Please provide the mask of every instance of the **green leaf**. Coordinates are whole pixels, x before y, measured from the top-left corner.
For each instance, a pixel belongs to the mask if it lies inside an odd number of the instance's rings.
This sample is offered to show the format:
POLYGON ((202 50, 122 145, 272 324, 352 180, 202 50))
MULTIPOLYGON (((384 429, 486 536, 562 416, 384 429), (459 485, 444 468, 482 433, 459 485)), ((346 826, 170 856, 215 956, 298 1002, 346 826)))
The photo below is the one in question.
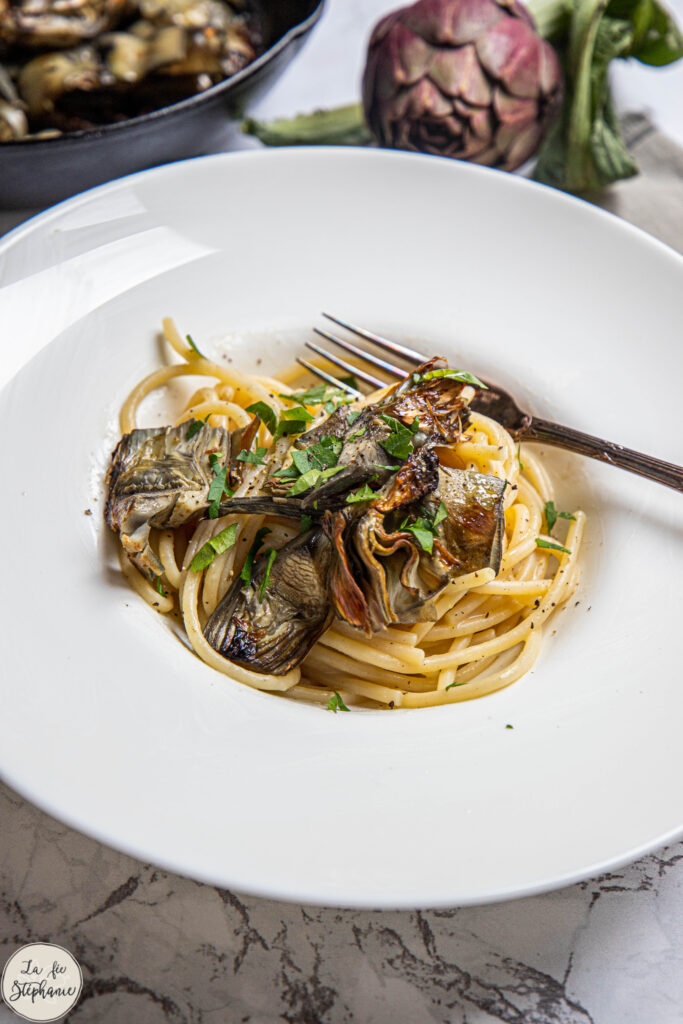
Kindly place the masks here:
POLYGON ((259 401, 246 408, 246 411, 258 416, 265 425, 271 434, 274 435, 277 427, 277 418, 273 408, 263 401, 259 401))
POLYGON ((214 453, 209 453, 209 459, 210 465, 214 472, 214 477, 209 487, 207 497, 209 504, 208 514, 210 519, 215 519, 218 515, 219 506, 224 494, 232 497, 232 492, 227 486, 226 478, 228 469, 227 465, 221 467, 219 456, 214 453))
POLYGON ((197 355, 198 355, 202 358, 207 358, 203 354, 198 348, 190 334, 186 334, 186 339, 188 343, 197 355))
POLYGON ((223 553, 234 546, 238 527, 238 524, 234 523, 227 527, 204 544, 195 555, 190 564, 190 569, 194 572, 200 571, 208 567, 216 556, 223 553))
POLYGON ((324 435, 319 442, 305 449, 310 461, 312 467, 323 469, 336 465, 343 446, 343 441, 335 437, 324 435))
POLYGON ((347 417, 347 425, 352 426, 361 414, 362 410, 349 410, 347 417))
POLYGON ((457 380, 483 389, 488 390, 488 387, 475 376, 467 371, 455 370, 448 368, 444 368, 426 372, 422 374, 413 373, 413 383, 417 384, 424 381, 428 381, 433 379, 446 378, 457 380))
POLYGON ((310 422, 315 418, 303 405, 299 404, 293 408, 284 410, 281 412, 281 417, 286 420, 295 420, 299 421, 310 422))
POLYGON ((335 466, 322 470, 315 468, 310 469, 299 477, 289 491, 289 496, 295 496, 304 492, 323 483, 328 479, 346 467, 342 466, 335 466))
POLYGON ((374 500, 377 496, 376 492, 366 484, 359 489, 347 495, 346 499, 346 503, 351 504, 370 500, 374 500))
POLYGON ((312 113, 301 114, 291 119, 281 119, 270 122, 264 122, 247 117, 242 123, 242 129, 245 133, 254 135, 267 146, 322 145, 368 145, 372 139, 370 132, 366 127, 361 104, 357 103, 326 110, 317 110, 312 113))
POLYGON ((561 518, 569 520, 575 520, 575 516, 571 513, 557 510, 553 501, 545 502, 544 511, 548 530, 548 534, 551 534, 554 526, 558 518, 561 518))
POLYGON ((302 514, 300 521, 300 534, 306 533, 312 526, 313 521, 311 516, 306 514, 302 514))
POLYGON ((351 441, 365 435, 366 431, 366 427, 363 427, 354 433, 348 436, 347 440, 351 441))
POLYGON ((160 596, 165 597, 167 596, 166 592, 163 588, 161 584, 161 579, 158 575, 155 580, 155 587, 160 596))
POLYGON ((443 501, 441 501, 438 508, 433 520, 433 526, 436 527, 448 517, 448 511, 443 501))
POLYGON ((422 520, 418 519, 415 524, 407 526, 405 529, 413 534, 423 550, 432 555, 433 549, 434 535, 428 524, 422 520))
POLYGON ((557 543, 547 541, 541 538, 537 538, 535 543, 538 548, 553 550, 556 550, 567 554, 571 554, 570 550, 557 543))
POLYGON ((186 440, 189 440, 202 430, 203 426, 205 425, 208 420, 208 415, 205 420, 193 420, 188 427, 186 434, 186 440))
POLYGON ((278 440, 283 436, 287 435, 300 434, 307 430, 308 424, 302 420, 289 420, 281 419, 277 427, 274 437, 274 441, 278 440))
POLYGON ((521 441, 518 441, 517 452, 517 459, 520 471, 524 472, 524 464, 521 457, 521 441))
POLYGON ((462 681, 455 681, 445 687, 446 692, 452 688, 460 686, 465 684, 468 680, 464 680, 462 681))
POLYGON ((254 540, 247 554, 244 564, 240 573, 240 577, 245 585, 249 585, 251 583, 254 560, 262 544, 264 537, 271 532, 269 528, 265 527, 261 527, 257 532, 254 540))
POLYGON ((671 14, 655 0, 611 0, 607 8, 606 17, 627 20, 631 23, 633 37, 628 55, 647 65, 661 66, 674 62, 683 56, 683 36, 671 14))
POLYGON ((385 440, 378 443, 391 455, 401 459, 407 459, 412 453, 414 449, 413 442, 413 435, 419 430, 419 420, 416 416, 411 425, 407 427, 401 422, 390 416, 382 413, 382 419, 390 426, 390 434, 385 440))
POLYGON ((278 553, 276 549, 270 548, 267 553, 268 557, 265 571, 263 579, 259 588, 259 601, 262 602, 264 598, 265 592, 269 582, 271 570, 278 553))
POLYGON ((296 479, 300 474, 294 465, 290 465, 269 475, 273 477, 288 480, 296 479))
POLYGON ((339 710, 348 712, 349 708, 344 704, 343 700, 338 692, 334 690, 334 695, 328 700, 327 709, 332 711, 335 713, 339 710))
POLYGON ((264 447, 258 447, 254 452, 244 449, 238 453, 235 460, 245 463, 256 465, 264 465, 264 457, 266 454, 268 449, 264 447))

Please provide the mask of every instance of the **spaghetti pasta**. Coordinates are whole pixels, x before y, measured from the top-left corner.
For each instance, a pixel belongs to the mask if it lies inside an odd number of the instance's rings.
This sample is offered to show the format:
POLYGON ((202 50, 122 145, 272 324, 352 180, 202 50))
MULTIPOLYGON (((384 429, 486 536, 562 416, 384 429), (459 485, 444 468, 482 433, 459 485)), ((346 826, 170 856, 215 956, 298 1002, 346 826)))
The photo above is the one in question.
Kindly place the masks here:
MULTIPOLYGON (((346 704, 378 708, 427 707, 476 698, 505 687, 529 671, 539 653, 548 621, 575 591, 579 576, 579 555, 586 517, 580 510, 570 514, 566 540, 561 546, 543 533, 544 511, 554 499, 552 479, 542 464, 528 447, 519 448, 500 423, 471 411, 466 436, 457 443, 437 448, 442 465, 474 471, 508 481, 503 497, 505 526, 500 572, 485 568, 452 579, 433 600, 434 620, 388 626, 369 637, 339 618, 321 635, 300 666, 278 676, 254 672, 225 659, 206 640, 203 631, 207 621, 239 573, 260 527, 269 526, 269 546, 276 551, 298 534, 296 524, 273 515, 231 515, 199 520, 193 529, 151 529, 150 543, 165 568, 156 590, 120 550, 122 570, 137 593, 160 613, 180 613, 191 648, 211 667, 249 686, 325 704, 337 693, 346 704), (190 566, 201 547, 231 526, 235 529, 235 544, 220 552, 207 567, 195 572, 190 566)), ((246 408, 256 402, 266 402, 278 416, 287 408, 285 397, 297 381, 298 370, 287 370, 280 380, 242 373, 206 359, 193 344, 183 341, 171 320, 163 320, 164 335, 179 361, 151 373, 135 386, 121 408, 120 423, 124 434, 136 428, 140 406, 146 397, 178 377, 198 377, 199 386, 189 398, 176 424, 197 418, 228 431, 246 427, 252 418, 246 408)), ((259 423, 258 443, 268 448, 274 438, 264 422, 259 423)), ((387 392, 386 388, 365 398, 364 404, 374 403, 387 392)))

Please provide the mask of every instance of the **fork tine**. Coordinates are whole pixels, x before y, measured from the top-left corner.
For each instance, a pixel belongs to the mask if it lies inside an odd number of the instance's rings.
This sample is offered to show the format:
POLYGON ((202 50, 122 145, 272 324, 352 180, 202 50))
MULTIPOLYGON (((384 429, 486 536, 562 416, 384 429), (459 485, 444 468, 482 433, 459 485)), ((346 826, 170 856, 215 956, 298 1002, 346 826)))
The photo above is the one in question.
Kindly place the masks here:
POLYGON ((425 363, 427 357, 419 352, 352 324, 342 320, 330 314, 322 312, 322 315, 331 321, 357 335, 391 352, 417 364, 425 363))
POLYGON ((306 346, 315 352, 356 377, 359 377, 376 388, 382 388, 386 386, 385 382, 360 369, 346 361, 320 347, 312 342, 306 342, 306 346))
POLYGON ((298 357, 297 362, 311 373, 320 377, 335 387, 342 389, 355 398, 360 398, 364 397, 361 392, 349 385, 339 380, 325 371, 304 359, 298 357))
POLYGON ((343 348, 352 354, 370 363, 383 369, 387 372, 400 378, 404 379, 410 376, 408 372, 388 362, 380 357, 362 349, 355 345, 321 329, 315 327, 313 329, 316 334, 343 348))

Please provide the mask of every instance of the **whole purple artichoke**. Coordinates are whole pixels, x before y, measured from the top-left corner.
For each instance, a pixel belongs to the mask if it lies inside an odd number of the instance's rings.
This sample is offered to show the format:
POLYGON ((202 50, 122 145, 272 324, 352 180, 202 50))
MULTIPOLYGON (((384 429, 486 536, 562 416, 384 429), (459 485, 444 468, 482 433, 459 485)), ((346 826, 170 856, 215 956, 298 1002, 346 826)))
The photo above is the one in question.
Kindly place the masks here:
POLYGON ((458 158, 513 171, 534 153, 544 132, 559 111, 562 98, 562 71, 553 47, 538 35, 532 18, 517 0, 418 0, 413 5, 388 14, 376 26, 371 37, 363 82, 363 106, 367 124, 380 145, 458 158))

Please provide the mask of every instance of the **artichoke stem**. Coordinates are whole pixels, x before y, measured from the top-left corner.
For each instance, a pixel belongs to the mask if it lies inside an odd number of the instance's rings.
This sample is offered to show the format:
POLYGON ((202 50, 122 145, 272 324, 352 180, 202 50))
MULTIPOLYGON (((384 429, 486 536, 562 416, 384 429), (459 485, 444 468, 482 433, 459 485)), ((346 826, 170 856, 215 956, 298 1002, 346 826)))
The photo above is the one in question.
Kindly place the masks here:
POLYGON ((574 6, 573 0, 531 0, 526 5, 529 12, 534 18, 538 32, 544 38, 550 41, 561 39, 566 36, 574 6))
POLYGON ((292 119, 282 119, 271 122, 263 122, 248 118, 242 122, 242 131, 255 136, 268 146, 311 145, 368 145, 371 141, 371 135, 365 124, 362 105, 357 103, 327 110, 318 110, 308 114, 302 114, 292 119))

